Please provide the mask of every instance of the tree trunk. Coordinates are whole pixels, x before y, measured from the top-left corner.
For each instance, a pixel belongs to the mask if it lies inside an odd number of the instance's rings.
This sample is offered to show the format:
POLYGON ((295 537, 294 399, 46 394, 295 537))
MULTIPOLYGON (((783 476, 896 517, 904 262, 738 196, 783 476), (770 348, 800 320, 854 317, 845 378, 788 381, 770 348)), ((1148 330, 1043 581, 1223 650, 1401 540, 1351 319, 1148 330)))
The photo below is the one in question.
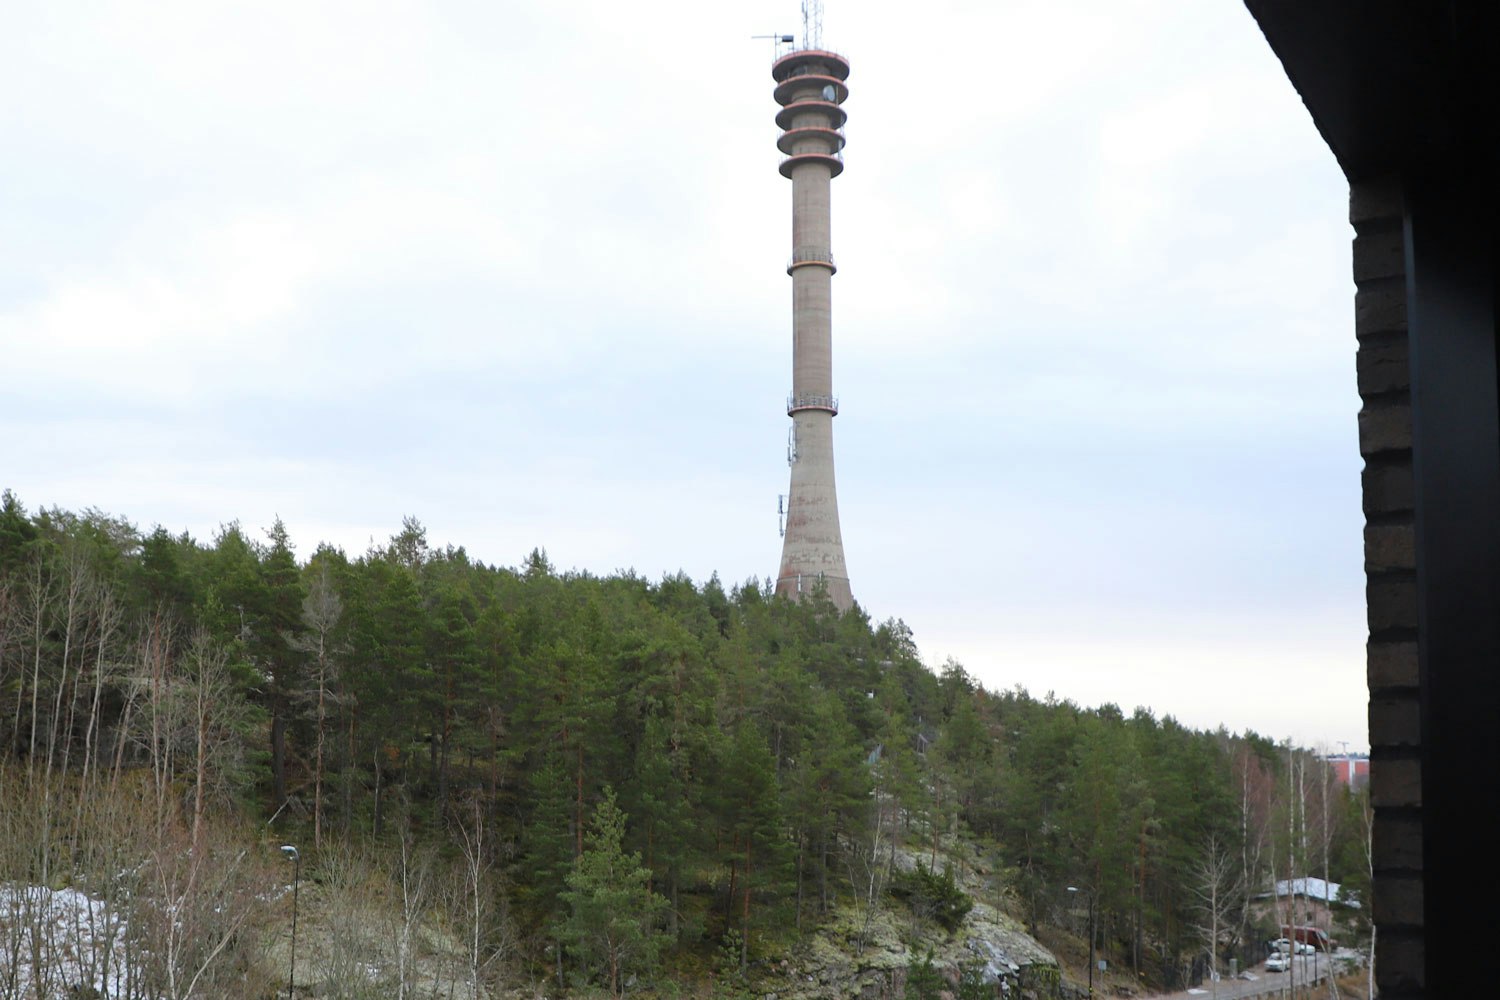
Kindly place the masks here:
POLYGON ((381 785, 382 771, 378 747, 374 757, 374 775, 375 779, 373 819, 373 836, 377 838, 381 835, 382 821, 382 792, 381 785))
POLYGON ((796 865, 797 869, 796 884, 796 917, 795 924, 799 937, 802 929, 805 843, 805 834, 799 829, 797 836, 797 858, 796 865))
POLYGON ((581 741, 577 747, 575 819, 575 858, 583 855, 584 814, 583 777, 584 753, 581 741))
POLYGON ((355 732, 357 712, 352 703, 349 708, 347 731, 347 739, 343 786, 343 831, 346 843, 353 829, 353 789, 356 771, 356 753, 355 732))
POLYGON ((679 891, 679 884, 680 880, 677 866, 675 862, 669 869, 668 894, 671 904, 668 916, 668 930, 675 943, 679 933, 679 908, 680 904, 679 891))
MULTIPOLYGON (((197 698, 195 782, 191 839, 195 851, 201 849, 206 797, 207 767, 210 708, 206 702, 208 693, 202 676, 198 682, 197 698)), ((204 669, 201 659, 198 668, 204 669)))
POLYGON ((287 794, 285 768, 286 740, 286 723, 284 706, 280 704, 281 700, 278 695, 273 697, 273 713, 270 732, 272 777, 273 781, 273 799, 278 809, 286 803, 287 794))
POLYGON ((439 747, 438 770, 436 787, 437 813, 440 817, 446 813, 449 788, 449 777, 451 754, 451 739, 453 728, 453 715, 451 707, 451 680, 450 678, 448 695, 445 700, 441 730, 441 743, 439 747))
MULTIPOLYGON (((737 896, 737 883, 738 865, 731 859, 730 866, 730 876, 725 910, 726 920, 726 928, 733 919, 733 913, 737 896)), ((731 854, 738 845, 737 835, 730 844, 731 854)))
POLYGON ((1139 978, 1142 956, 1143 926, 1143 903, 1147 874, 1147 828, 1144 819, 1140 833, 1138 863, 1138 877, 1134 903, 1132 949, 1132 970, 1139 978))
MULTIPOLYGON (((324 672, 320 669, 318 682, 315 751, 314 795, 313 808, 315 850, 321 848, 321 838, 323 803, 323 785, 325 722, 325 681, 324 672)), ((320 651, 320 663, 323 658, 320 651)))
POLYGON ((818 872, 819 886, 820 914, 827 914, 829 907, 828 876, 828 859, 829 855, 828 842, 828 837, 826 833, 821 833, 819 844, 819 868, 818 872))
POLYGON ((745 873, 743 895, 740 968, 742 976, 746 971, 748 966, 748 944, 751 901, 751 875, 752 871, 751 848, 753 837, 747 833, 745 852, 745 873))

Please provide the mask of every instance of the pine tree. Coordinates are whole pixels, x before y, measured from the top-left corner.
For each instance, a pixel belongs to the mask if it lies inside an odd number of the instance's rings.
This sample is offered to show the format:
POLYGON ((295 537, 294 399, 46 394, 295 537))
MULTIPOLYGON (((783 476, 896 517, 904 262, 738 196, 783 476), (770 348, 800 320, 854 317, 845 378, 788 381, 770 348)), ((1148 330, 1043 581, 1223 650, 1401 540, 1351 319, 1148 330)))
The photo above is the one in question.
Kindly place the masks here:
POLYGON ((830 875, 835 874, 838 844, 859 836, 868 828, 873 786, 866 756, 838 698, 822 691, 811 696, 809 720, 799 737, 796 756, 790 761, 780 781, 787 819, 795 835, 797 850, 797 904, 799 928, 802 917, 805 877, 810 876, 817 891, 817 912, 825 912, 830 907, 830 875))
POLYGON ((762 734, 750 722, 743 722, 721 745, 712 804, 720 822, 721 857, 728 868, 726 924, 738 924, 742 943, 741 967, 747 964, 750 945, 754 891, 758 884, 777 884, 782 858, 780 847, 781 811, 773 758, 762 734))
POLYGON ((668 901, 649 889, 650 871, 641 862, 640 854, 624 852, 625 816, 618 808, 613 791, 607 788, 593 815, 584 852, 577 858, 566 880, 569 888, 561 895, 569 908, 563 933, 572 953, 580 960, 589 978, 602 973, 611 995, 621 996, 626 975, 653 966, 667 938, 658 926, 668 901))
POLYGON ((657 882, 656 873, 660 873, 660 882, 671 905, 668 925, 676 935, 678 896, 684 866, 692 852, 694 827, 691 804, 688 798, 686 752, 663 719, 653 714, 648 719, 634 762, 632 787, 635 815, 639 817, 639 840, 643 842, 645 863, 653 873, 653 887, 657 882))
POLYGON ((929 949, 920 961, 914 957, 909 960, 907 968, 903 995, 905 1000, 939 1000, 946 986, 941 975, 933 964, 933 952, 929 949))

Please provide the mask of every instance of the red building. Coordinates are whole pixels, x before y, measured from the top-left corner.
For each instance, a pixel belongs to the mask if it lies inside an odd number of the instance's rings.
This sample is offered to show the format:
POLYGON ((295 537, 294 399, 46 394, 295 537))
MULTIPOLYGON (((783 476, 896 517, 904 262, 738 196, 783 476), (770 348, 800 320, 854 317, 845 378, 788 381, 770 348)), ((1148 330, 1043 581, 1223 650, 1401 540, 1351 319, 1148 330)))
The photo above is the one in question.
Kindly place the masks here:
POLYGON ((1325 759, 1334 772, 1341 784, 1354 789, 1364 788, 1369 781, 1369 754, 1339 754, 1327 756, 1325 759))

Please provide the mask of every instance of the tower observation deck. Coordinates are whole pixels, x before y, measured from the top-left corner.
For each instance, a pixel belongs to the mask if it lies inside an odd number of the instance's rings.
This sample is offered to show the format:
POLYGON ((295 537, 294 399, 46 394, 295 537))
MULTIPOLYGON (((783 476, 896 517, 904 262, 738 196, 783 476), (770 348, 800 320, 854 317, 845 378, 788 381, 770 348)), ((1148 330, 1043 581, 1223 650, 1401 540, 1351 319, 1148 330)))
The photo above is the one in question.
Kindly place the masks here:
POLYGON ((842 543, 835 485, 832 421, 839 409, 832 385, 831 279, 836 270, 831 248, 830 181, 843 171, 844 124, 849 64, 843 56, 815 47, 805 47, 782 56, 773 63, 774 97, 780 107, 775 120, 781 131, 777 144, 783 155, 779 172, 792 181, 792 250, 787 269, 793 285, 793 379, 786 410, 793 423, 789 460, 791 471, 782 554, 775 592, 799 599, 822 585, 837 608, 848 611, 853 602, 842 543))

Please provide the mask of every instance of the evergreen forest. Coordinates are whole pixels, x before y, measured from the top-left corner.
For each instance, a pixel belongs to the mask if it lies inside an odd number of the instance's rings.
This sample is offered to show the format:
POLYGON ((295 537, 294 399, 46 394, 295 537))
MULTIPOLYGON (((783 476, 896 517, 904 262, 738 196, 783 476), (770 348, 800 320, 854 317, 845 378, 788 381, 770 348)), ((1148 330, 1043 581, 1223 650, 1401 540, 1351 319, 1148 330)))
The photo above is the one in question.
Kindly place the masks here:
MULTIPOLYGON (((1342 788, 1318 754, 1255 734, 1192 730, 1146 709, 1088 708, 1017 686, 990 691, 954 661, 929 669, 904 623, 773 596, 765 583, 561 572, 537 549, 512 568, 483 564, 459 548, 432 549, 417 519, 357 556, 326 546, 299 554, 281 522, 255 532, 229 522, 208 542, 95 511, 29 510, 8 491, 0 504, 0 999, 47 994, 46 976, 112 985, 68 996, 193 997, 286 995, 286 983, 266 974, 265 941, 283 933, 294 862, 304 905, 323 899, 321 962, 350 962, 344 996, 414 996, 423 970, 418 928, 440 926, 453 944, 450 996, 584 992, 741 995, 835 913, 922 901, 919 917, 941 933, 968 909, 951 867, 961 841, 1027 931, 1061 954, 1091 936, 1097 953, 1146 989, 1182 988, 1211 966, 1258 961, 1279 920, 1252 904, 1278 877, 1330 877, 1358 899, 1369 883, 1367 797, 1342 788), (36 888, 77 891, 106 944, 68 966, 48 967, 36 888)), ((1345 943, 1369 932, 1355 913, 1345 943)))

